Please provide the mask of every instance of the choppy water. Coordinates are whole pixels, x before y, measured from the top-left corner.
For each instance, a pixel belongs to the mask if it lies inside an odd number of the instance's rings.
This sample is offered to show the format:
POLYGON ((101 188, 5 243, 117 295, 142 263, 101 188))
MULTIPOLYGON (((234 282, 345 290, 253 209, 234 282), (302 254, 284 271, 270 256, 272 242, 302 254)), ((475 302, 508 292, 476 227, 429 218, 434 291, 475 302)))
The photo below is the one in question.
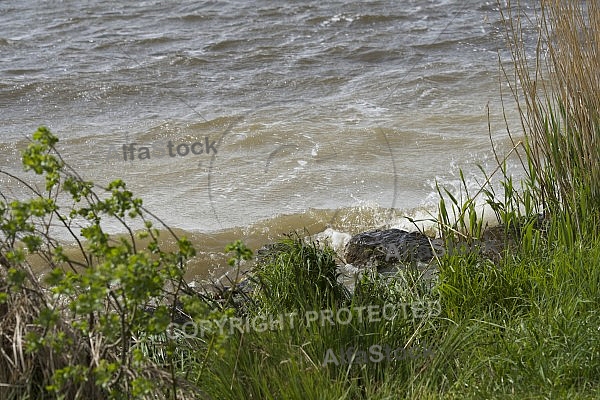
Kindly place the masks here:
MULTIPOLYGON (((239 236, 257 244, 287 231, 307 226, 312 234, 328 227, 351 233, 381 225, 406 226, 403 215, 420 216, 436 211, 435 181, 456 187, 459 167, 473 172, 477 163, 493 169, 493 159, 488 134, 487 105, 490 109, 491 132, 501 153, 510 149, 501 113, 498 52, 506 59, 503 29, 495 1, 442 0, 322 1, 183 1, 179 2, 147 1, 124 2, 75 0, 55 2, 11 1, 0 2, 0 166, 11 171, 19 171, 19 152, 26 144, 25 136, 44 124, 60 137, 63 155, 84 177, 102 183, 121 177, 167 224, 197 235, 197 245, 212 254, 239 236), (137 146, 124 154, 123 145, 137 146)), ((2 189, 10 192, 13 182, 2 176, 2 189)), ((508 120, 516 121, 513 107, 507 106, 508 120)))

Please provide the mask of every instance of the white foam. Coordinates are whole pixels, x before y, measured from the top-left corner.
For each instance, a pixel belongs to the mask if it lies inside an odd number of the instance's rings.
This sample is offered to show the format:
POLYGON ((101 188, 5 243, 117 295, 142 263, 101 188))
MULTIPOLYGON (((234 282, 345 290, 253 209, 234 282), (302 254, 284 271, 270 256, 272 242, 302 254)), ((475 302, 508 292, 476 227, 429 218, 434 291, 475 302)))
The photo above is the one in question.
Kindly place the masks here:
MULTIPOLYGON (((428 210, 426 208, 414 210, 405 216, 390 223, 390 228, 401 229, 407 231, 420 231, 431 237, 439 237, 439 225, 436 220, 438 212, 437 209, 428 210)), ((478 220, 483 220, 482 224, 484 228, 499 225, 496 216, 491 206, 480 197, 475 200, 474 207, 478 220)), ((451 205, 446 202, 449 219, 449 224, 455 224, 459 227, 469 225, 469 214, 462 216, 463 224, 457 223, 461 215, 454 215, 451 209, 451 205)))
POLYGON ((326 230, 315 235, 313 238, 323 244, 331 246, 338 255, 343 255, 345 247, 352 236, 348 233, 337 231, 331 228, 327 228, 326 230))

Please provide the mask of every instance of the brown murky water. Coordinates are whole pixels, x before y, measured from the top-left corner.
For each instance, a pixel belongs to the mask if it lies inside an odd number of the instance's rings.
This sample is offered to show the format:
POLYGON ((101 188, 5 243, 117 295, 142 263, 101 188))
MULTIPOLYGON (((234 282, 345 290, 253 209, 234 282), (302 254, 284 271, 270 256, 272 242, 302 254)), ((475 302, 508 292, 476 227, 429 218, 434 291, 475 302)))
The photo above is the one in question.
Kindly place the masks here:
MULTIPOLYGON (((165 222, 189 236, 199 250, 199 259, 190 264, 189 277, 207 276, 209 270, 223 271, 225 257, 221 252, 226 244, 239 238, 255 249, 288 231, 306 229, 312 234, 331 228, 337 232, 353 233, 378 226, 412 227, 403 216, 426 218, 437 209, 436 181, 458 192, 460 167, 464 169, 469 184, 476 187, 477 163, 492 171, 494 164, 487 123, 500 153, 511 149, 502 117, 498 56, 507 59, 496 1, 422 1, 244 2, 132 2, 120 5, 107 1, 86 2, 75 0, 45 4, 5 0, 0 6, 0 164, 3 169, 20 173, 19 150, 27 144, 25 137, 41 125, 47 125, 61 138, 60 147, 66 160, 84 177, 103 184, 120 177, 165 222)), ((20 193, 11 179, 0 175, 2 193, 20 193)), ((511 102, 505 106, 510 123, 517 121, 511 102)))

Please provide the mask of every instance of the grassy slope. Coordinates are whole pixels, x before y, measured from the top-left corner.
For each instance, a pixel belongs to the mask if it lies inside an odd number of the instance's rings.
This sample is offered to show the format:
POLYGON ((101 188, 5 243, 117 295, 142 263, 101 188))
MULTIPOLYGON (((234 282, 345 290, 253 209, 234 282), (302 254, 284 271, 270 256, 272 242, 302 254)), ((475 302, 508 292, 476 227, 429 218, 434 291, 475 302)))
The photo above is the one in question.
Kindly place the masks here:
MULTIPOLYGON (((554 240, 551 246, 541 243, 538 249, 514 252, 498 267, 475 257, 449 257, 442 260, 439 292, 442 305, 442 315, 419 319, 397 318, 392 321, 328 325, 317 322, 263 332, 251 331, 226 337, 196 382, 214 398, 324 398, 338 399, 431 398, 563 398, 567 397, 596 398, 600 395, 600 318, 598 304, 600 297, 600 239, 569 247, 561 246, 554 240), (409 344, 430 345, 433 350, 427 356, 388 362, 347 365, 322 365, 328 348, 349 348, 365 349, 377 343, 397 348, 409 344)), ((390 289, 374 284, 345 308, 372 303, 374 297, 382 301, 418 301, 424 298, 414 290, 390 289)), ((323 309, 322 305, 313 305, 308 298, 304 309, 323 309)), ((306 290, 310 291, 310 282, 305 282, 306 290)), ((284 269, 290 266, 279 264, 284 269)))

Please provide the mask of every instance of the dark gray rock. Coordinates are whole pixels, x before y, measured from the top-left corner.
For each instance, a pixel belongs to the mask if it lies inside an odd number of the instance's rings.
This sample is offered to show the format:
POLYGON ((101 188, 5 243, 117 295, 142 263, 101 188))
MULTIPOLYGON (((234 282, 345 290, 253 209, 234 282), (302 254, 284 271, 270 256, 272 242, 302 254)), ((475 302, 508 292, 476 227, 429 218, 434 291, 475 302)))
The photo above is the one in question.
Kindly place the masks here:
POLYGON ((263 263, 268 263, 275 260, 278 255, 287 250, 289 250, 289 245, 285 243, 279 242, 274 243, 270 243, 265 245, 256 251, 256 262, 260 264, 263 263))
POLYGON ((428 264, 442 247, 441 241, 437 239, 431 239, 419 232, 409 232, 398 229, 390 229, 388 230, 374 230, 358 234, 352 237, 346 246, 345 251, 345 256, 346 262, 356 267, 371 266, 375 266, 379 268, 384 268, 394 266, 400 264, 408 264, 420 262, 428 264))

